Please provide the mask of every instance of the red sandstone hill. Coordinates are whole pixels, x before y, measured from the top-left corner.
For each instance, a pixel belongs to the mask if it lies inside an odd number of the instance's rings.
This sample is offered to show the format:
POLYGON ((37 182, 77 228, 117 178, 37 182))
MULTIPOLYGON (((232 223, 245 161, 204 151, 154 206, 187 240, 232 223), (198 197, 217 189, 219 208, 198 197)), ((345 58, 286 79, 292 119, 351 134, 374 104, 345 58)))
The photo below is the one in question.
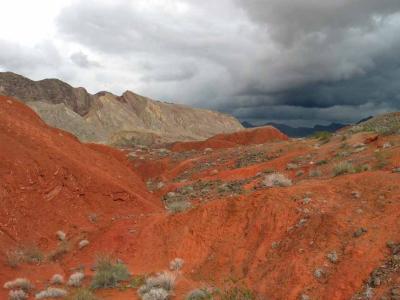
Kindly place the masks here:
MULTIPOLYGON (((239 280, 252 291, 256 299, 377 299, 383 296, 390 297, 400 283, 400 185, 400 137, 396 135, 380 135, 367 132, 342 132, 322 142, 313 139, 287 140, 284 136, 274 139, 259 139, 260 135, 248 132, 218 139, 241 147, 217 148, 209 151, 173 152, 164 149, 138 148, 129 153, 130 162, 122 152, 105 146, 81 144, 68 133, 47 127, 29 108, 11 98, 0 98, 0 284, 21 276, 33 281, 37 291, 48 285, 50 277, 57 272, 67 277, 79 267, 87 274, 83 286, 89 286, 94 272, 92 267, 98 253, 108 253, 124 261, 135 279, 167 269, 169 261, 177 257, 184 259, 185 263, 179 274, 172 299, 184 299, 189 290, 204 287, 224 287, 227 279, 239 280), (26 245, 37 245, 46 258, 39 264, 22 264, 13 269, 6 260, 7 251, 26 245), (63 230, 67 235, 68 250, 54 261, 47 258, 57 247, 56 230, 63 230), (80 250, 78 242, 84 238, 91 243, 80 250), (270 185, 270 176, 280 179, 270 185)), ((129 282, 122 282, 118 288, 96 290, 97 295, 106 300, 120 300, 137 299, 137 287, 129 282)), ((8 290, 0 289, 0 299, 6 299, 8 290)), ((75 289, 64 286, 70 293, 75 289)))
POLYGON ((240 131, 235 132, 230 134, 219 134, 212 137, 204 141, 184 142, 177 142, 171 146, 171 150, 177 152, 187 151, 194 150, 203 150, 207 148, 218 149, 227 148, 231 148, 236 146, 243 145, 263 144, 268 142, 279 141, 283 141, 288 140, 287 136, 275 128, 270 126, 262 127, 254 129, 248 129, 240 131))
POLYGON ((62 230, 79 240, 85 238, 102 226, 109 225, 112 217, 134 215, 150 212, 159 211, 161 206, 146 190, 145 186, 139 177, 131 171, 125 158, 120 152, 104 146, 84 145, 69 133, 48 127, 30 108, 16 100, 0 96, 0 103, 0 265, 0 280, 8 279, 11 271, 4 268, 6 252, 22 245, 37 245, 44 251, 51 251, 56 246, 55 231, 62 230), (96 218, 97 223, 90 222, 90 218, 96 218))

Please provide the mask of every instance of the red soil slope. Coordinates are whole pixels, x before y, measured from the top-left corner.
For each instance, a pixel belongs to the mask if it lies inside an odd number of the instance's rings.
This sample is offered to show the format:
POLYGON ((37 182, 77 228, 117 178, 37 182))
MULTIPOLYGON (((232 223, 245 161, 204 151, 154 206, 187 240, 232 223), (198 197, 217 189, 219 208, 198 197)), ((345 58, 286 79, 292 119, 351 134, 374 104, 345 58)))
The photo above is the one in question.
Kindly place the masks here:
POLYGON ((111 223, 111 218, 157 211, 160 209, 160 204, 147 191, 141 179, 129 168, 128 163, 119 151, 103 146, 83 145, 77 139, 66 132, 51 128, 44 124, 35 113, 23 104, 10 98, 0 97, 0 265, 0 280, 5 279, 10 270, 3 268, 6 251, 22 245, 37 244, 44 251, 49 251, 54 248, 57 241, 54 237, 56 231, 62 230, 70 236, 75 235, 77 239, 84 238, 99 227, 111 223), (97 221, 96 226, 89 220, 89 216, 96 216, 97 221))
POLYGON ((275 128, 270 126, 253 129, 247 129, 242 131, 236 132, 229 134, 220 134, 212 137, 204 141, 192 142, 179 142, 172 145, 171 150, 177 152, 187 151, 194 150, 203 150, 207 148, 217 149, 230 148, 241 145, 245 145, 262 144, 269 142, 283 140, 288 140, 287 136, 275 128))

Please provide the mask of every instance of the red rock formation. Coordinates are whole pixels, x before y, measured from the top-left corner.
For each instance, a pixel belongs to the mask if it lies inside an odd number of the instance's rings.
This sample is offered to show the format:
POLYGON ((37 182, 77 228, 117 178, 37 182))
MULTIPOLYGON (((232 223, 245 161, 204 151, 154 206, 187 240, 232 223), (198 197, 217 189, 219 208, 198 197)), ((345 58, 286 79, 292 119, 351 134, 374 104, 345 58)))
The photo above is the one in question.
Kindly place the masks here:
POLYGON ((204 141, 192 142, 179 142, 172 145, 171 150, 176 152, 180 152, 194 150, 203 150, 207 148, 217 149, 230 148, 241 145, 263 144, 268 142, 277 141, 282 140, 280 141, 288 140, 287 136, 275 128, 270 126, 265 127, 261 127, 254 129, 249 129, 228 134, 219 134, 212 137, 204 141))

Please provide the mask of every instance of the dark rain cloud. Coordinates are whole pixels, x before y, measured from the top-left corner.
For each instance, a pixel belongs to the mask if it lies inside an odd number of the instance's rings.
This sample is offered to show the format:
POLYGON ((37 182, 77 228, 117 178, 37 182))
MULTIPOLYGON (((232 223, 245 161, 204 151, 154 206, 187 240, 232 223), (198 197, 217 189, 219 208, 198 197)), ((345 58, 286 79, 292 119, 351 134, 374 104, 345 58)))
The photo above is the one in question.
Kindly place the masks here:
MULTIPOLYGON (((340 0, 332 1, 310 0, 213 0, 130 1, 126 0, 106 1, 74 1, 59 14, 56 23, 59 37, 64 42, 76 45, 85 50, 69 54, 63 74, 77 82, 85 83, 90 90, 109 89, 117 93, 129 89, 159 99, 215 109, 231 113, 242 119, 260 123, 275 120, 295 124, 309 124, 334 121, 351 122, 372 114, 393 110, 400 110, 400 56, 400 0, 340 0)), ((34 69, 40 63, 46 64, 40 55, 17 49, 18 56, 30 61, 27 65, 34 69)), ((0 52, 9 65, 19 63, 9 49, 0 52)))

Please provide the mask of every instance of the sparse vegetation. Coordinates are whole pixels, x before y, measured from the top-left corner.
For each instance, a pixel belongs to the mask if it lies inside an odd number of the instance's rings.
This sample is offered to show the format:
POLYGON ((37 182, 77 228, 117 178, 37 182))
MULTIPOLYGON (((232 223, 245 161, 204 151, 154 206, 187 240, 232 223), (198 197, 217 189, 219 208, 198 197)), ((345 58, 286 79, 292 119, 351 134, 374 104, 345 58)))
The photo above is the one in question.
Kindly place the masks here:
POLYGON ((96 289, 103 288, 109 288, 116 287, 119 282, 127 280, 130 278, 130 274, 125 264, 119 262, 115 262, 108 256, 101 256, 97 259, 96 266, 96 272, 93 279, 91 286, 96 289))
POLYGON ((189 210, 192 206, 189 200, 180 200, 178 201, 167 201, 165 205, 166 205, 166 209, 167 209, 169 213, 173 214, 183 212, 189 210))
POLYGON ((142 285, 143 285, 145 281, 145 277, 142 275, 135 275, 137 276, 133 276, 133 277, 129 283, 126 287, 129 288, 137 288, 142 285))
POLYGON ((142 299, 145 300, 165 300, 169 298, 169 293, 165 290, 161 288, 155 288, 153 289, 152 289, 147 293, 142 296, 142 299))
POLYGON ((48 254, 48 259, 51 261, 56 261, 61 259, 64 255, 70 251, 70 246, 67 240, 62 240, 58 245, 56 249, 48 254))
POLYGON ((332 134, 331 132, 323 131, 318 131, 320 132, 315 132, 312 136, 312 138, 314 138, 318 140, 323 144, 328 143, 330 140, 332 136, 332 134))
POLYGON ((26 292, 27 292, 33 288, 33 286, 29 279, 23 278, 18 278, 14 280, 6 282, 3 286, 6 289, 20 289, 26 292))
POLYGON ((316 165, 319 166, 327 164, 329 162, 327 160, 323 159, 324 160, 320 160, 316 162, 316 165))
POLYGON ((165 271, 157 275, 147 278, 144 284, 139 288, 138 293, 142 300, 161 300, 168 299, 169 295, 171 294, 174 287, 176 278, 174 274, 169 272, 165 271))
POLYGON ((368 164, 364 164, 356 166, 354 172, 357 173, 369 171, 371 170, 371 166, 368 164))
POLYGON ((262 183, 263 186, 269 188, 276 186, 283 187, 287 187, 292 185, 292 181, 284 175, 279 173, 275 173, 267 175, 266 175, 262 183))
POLYGON ((188 300, 211 300, 214 298, 210 290, 206 288, 200 288, 202 289, 197 289, 190 291, 187 295, 185 299, 188 300))
POLYGON ((368 131, 377 133, 381 135, 390 135, 399 133, 400 127, 400 115, 397 113, 390 113, 375 117, 352 128, 351 131, 355 133, 356 132, 368 131))
POLYGON ((315 169, 311 169, 309 172, 309 176, 312 177, 318 177, 322 176, 322 173, 320 169, 316 168, 315 169))
POLYGON ((80 288, 71 295, 68 299, 69 300, 97 300, 97 298, 91 290, 86 288, 80 288))
POLYGON ((172 271, 176 271, 180 270, 183 266, 184 264, 184 260, 180 258, 176 258, 170 262, 170 270, 172 271))
POLYGON ((386 167, 389 163, 388 158, 389 158, 389 154, 381 151, 377 151, 379 152, 375 152, 375 158, 377 162, 376 163, 376 168, 378 169, 382 169, 386 167))
POLYGON ((355 171, 355 170, 352 164, 348 162, 344 161, 346 162, 340 162, 339 164, 335 165, 334 170, 333 169, 334 176, 338 176, 346 174, 354 173, 355 171))
POLYGON ((66 290, 59 288, 50 287, 38 293, 35 296, 36 299, 58 298, 62 298, 66 297, 68 293, 67 292, 66 290))
POLYGON ((23 290, 11 290, 9 293, 9 300, 23 300, 28 299, 28 294, 23 290))
POLYGON ((71 274, 67 283, 68 286, 76 287, 80 287, 85 276, 83 272, 76 272, 72 274, 71 274))
POLYGON ((64 282, 64 277, 62 275, 58 274, 54 274, 51 279, 50 282, 52 284, 57 284, 55 285, 63 284, 64 282))
POLYGON ((38 264, 42 262, 44 258, 43 252, 37 247, 33 245, 28 245, 30 246, 25 246, 17 248, 18 249, 8 251, 6 254, 6 261, 9 266, 14 268, 21 264, 21 263, 38 264))
POLYGON ((218 293, 221 300, 254 300, 256 299, 254 293, 248 288, 244 285, 238 281, 231 279, 230 281, 224 289, 219 291, 218 293))

